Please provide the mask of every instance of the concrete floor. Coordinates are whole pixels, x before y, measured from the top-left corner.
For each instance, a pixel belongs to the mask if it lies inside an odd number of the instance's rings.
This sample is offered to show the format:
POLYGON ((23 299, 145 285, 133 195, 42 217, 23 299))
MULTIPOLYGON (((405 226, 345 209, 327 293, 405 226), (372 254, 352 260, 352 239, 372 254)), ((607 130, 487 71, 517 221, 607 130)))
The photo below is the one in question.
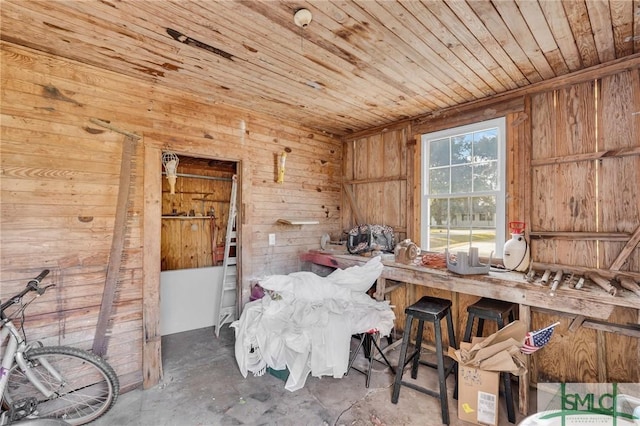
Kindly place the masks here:
MULTIPOLYGON (((304 388, 295 392, 285 390, 283 381, 269 374, 259 377, 250 374, 246 379, 241 376, 235 360, 233 330, 226 326, 221 329, 220 337, 216 338, 211 327, 162 337, 164 379, 160 384, 148 390, 137 389, 120 396, 114 408, 92 425, 153 426, 174 425, 178 426, 215 425, 332 425, 373 426, 418 425, 442 425, 439 400, 402 386, 398 404, 391 404, 393 378, 388 368, 375 362, 369 390, 365 386, 365 376, 353 370, 343 379, 309 377, 304 388)), ((457 401, 452 398, 453 376, 448 377, 450 425, 471 425, 457 419, 457 401)), ((437 379, 435 370, 422 366, 418 378, 425 380, 432 389, 436 389, 437 379)), ((500 409, 500 425, 509 425, 502 399, 500 409)), ((397 362, 399 348, 389 352, 392 364, 397 362)), ((523 418, 518 412, 517 422, 523 418)))

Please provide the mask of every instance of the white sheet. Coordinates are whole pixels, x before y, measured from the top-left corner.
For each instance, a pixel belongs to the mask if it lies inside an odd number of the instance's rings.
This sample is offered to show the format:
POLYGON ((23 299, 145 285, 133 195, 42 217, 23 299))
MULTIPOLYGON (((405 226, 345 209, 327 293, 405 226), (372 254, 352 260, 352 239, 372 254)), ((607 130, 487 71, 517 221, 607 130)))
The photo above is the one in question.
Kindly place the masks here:
POLYGON ((309 373, 316 377, 327 375, 337 378, 343 377, 347 370, 351 335, 377 328, 383 337, 390 334, 395 316, 387 301, 379 302, 365 293, 380 275, 383 267, 379 257, 375 257, 364 265, 335 271, 327 277, 322 277, 310 272, 298 272, 287 275, 272 275, 259 282, 261 286, 277 294, 275 300, 268 296, 246 304, 240 319, 231 324, 236 333, 235 354, 239 368, 245 378, 250 370, 255 375, 263 375, 267 366, 277 370, 289 369, 289 377, 285 385, 286 390, 294 391, 303 387, 309 373))

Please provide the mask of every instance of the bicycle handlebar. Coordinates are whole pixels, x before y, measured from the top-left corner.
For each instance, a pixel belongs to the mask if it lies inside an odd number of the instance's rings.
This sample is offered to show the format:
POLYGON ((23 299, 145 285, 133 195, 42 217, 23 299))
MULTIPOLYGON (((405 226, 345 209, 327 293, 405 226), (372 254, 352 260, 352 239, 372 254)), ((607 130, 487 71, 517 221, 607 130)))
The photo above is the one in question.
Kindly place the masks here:
POLYGON ((47 288, 56 285, 54 284, 42 287, 39 286, 40 282, 49 274, 50 270, 45 269, 36 277, 32 279, 27 283, 26 288, 19 293, 11 297, 5 302, 0 305, 0 312, 3 313, 6 308, 16 303, 24 296, 31 291, 35 291, 40 295, 44 294, 47 288))
POLYGON ((49 274, 50 270, 46 269, 45 269, 36 277, 28 282, 27 287, 32 290, 37 292, 40 296, 41 295, 45 293, 47 287, 39 287, 40 282, 49 274))

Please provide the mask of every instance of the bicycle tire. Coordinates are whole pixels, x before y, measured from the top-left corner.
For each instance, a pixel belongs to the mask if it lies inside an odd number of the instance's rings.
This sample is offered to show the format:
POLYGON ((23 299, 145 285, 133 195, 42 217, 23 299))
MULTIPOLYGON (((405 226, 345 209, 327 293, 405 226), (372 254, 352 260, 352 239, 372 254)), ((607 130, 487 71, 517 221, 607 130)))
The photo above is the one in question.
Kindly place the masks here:
POLYGON ((53 417, 62 419, 72 425, 83 425, 99 418, 112 408, 116 401, 119 393, 119 381, 114 370, 106 361, 94 354, 77 348, 45 346, 33 348, 26 352, 25 357, 32 370, 43 383, 56 393, 48 399, 33 385, 16 364, 10 371, 5 396, 6 403, 34 396, 37 400, 37 417, 53 417), (64 377, 62 382, 54 377, 41 363, 41 358, 47 361, 64 377))

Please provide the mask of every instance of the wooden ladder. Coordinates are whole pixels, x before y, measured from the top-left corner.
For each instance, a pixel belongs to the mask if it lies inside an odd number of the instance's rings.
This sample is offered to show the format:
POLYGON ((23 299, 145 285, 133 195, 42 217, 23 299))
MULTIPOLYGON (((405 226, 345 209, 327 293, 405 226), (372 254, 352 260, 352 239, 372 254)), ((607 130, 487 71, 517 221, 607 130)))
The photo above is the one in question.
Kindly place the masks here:
POLYGON ((225 242, 225 246, 223 266, 222 281, 220 288, 218 312, 215 324, 215 332, 217 338, 219 336, 221 326, 228 322, 232 322, 235 318, 236 314, 237 282, 237 238, 236 221, 237 211, 236 207, 237 185, 237 175, 232 176, 232 185, 228 221, 225 242))

